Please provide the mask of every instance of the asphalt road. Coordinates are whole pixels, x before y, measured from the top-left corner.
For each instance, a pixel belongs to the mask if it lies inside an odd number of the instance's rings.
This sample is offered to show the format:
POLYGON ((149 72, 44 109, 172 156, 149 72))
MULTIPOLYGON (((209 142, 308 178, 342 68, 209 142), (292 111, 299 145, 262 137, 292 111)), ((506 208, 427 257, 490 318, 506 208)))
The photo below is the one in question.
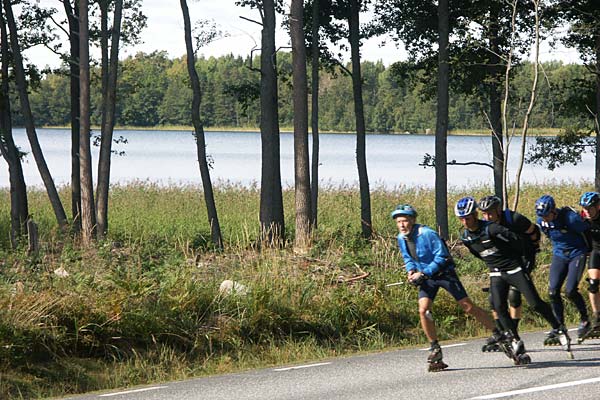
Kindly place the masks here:
POLYGON ((600 339, 594 339, 573 347, 574 360, 569 360, 560 347, 543 348, 543 332, 522 335, 533 363, 526 366, 516 366, 502 353, 484 353, 480 351, 483 339, 457 343, 442 343, 445 362, 450 365, 447 370, 435 373, 427 372, 425 349, 412 349, 326 360, 302 365, 283 366, 235 374, 216 376, 78 396, 68 399, 163 400, 279 399, 362 399, 409 399, 413 400, 458 399, 494 399, 503 398, 556 400, 565 399, 573 400, 600 399, 600 339))

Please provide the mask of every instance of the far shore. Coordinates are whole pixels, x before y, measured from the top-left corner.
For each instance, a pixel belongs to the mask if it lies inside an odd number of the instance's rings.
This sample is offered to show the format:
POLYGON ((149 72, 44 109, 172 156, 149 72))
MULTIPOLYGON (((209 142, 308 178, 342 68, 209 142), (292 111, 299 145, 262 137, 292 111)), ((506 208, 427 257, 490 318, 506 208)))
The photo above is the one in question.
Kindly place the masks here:
MULTIPOLYGON (((153 126, 149 127, 131 126, 116 126, 114 130, 147 131, 193 131, 193 126, 180 126, 167 125, 163 126, 153 126)), ((257 133, 261 131, 258 127, 226 127, 215 126, 203 128, 207 132, 240 132, 257 133)), ((453 136, 488 136, 492 133, 486 129, 457 129, 448 131, 448 135, 453 136)), ((435 136, 435 129, 426 129, 428 130, 377 132, 368 131, 367 135, 383 134, 398 135, 422 135, 435 136)), ((527 131, 529 136, 556 136, 564 130, 560 128, 531 128, 527 131)), ((354 134, 356 131, 340 131, 320 130, 319 134, 354 134)), ((43 126, 42 129, 70 129, 70 126, 43 126)), ((293 133, 293 127, 280 127, 280 133, 293 133)), ((99 130, 100 126, 92 126, 92 130, 99 130)), ((520 131, 515 134, 515 136, 520 136, 520 131)), ((311 134, 309 129, 309 136, 311 134)))

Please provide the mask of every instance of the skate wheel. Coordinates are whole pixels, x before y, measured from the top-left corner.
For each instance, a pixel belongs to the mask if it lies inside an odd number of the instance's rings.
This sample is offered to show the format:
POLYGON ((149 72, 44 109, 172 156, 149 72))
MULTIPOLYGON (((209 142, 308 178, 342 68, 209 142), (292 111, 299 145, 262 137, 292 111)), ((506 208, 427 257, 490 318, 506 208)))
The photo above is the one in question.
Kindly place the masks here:
POLYGON ((438 372, 443 370, 447 368, 448 366, 448 365, 442 362, 437 362, 439 363, 431 363, 429 366, 428 371, 431 372, 438 372))
POLYGON ((518 357, 519 365, 526 365, 531 363, 531 359, 529 355, 525 354, 523 354, 518 357))
POLYGON ((568 351, 567 356, 568 359, 573 360, 574 358, 574 356, 572 352, 570 351, 568 351))

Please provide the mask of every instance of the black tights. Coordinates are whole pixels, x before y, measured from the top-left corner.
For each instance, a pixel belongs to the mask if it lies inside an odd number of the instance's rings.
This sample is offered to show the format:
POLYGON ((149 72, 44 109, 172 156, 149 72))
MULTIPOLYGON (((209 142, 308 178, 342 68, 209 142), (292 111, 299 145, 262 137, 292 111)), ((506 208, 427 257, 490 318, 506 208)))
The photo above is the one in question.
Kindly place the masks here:
POLYGON ((525 298, 527 302, 532 308, 546 319, 553 328, 557 328, 561 325, 554 315, 549 304, 543 301, 540 297, 529 275, 521 271, 511 274, 503 272, 500 276, 490 276, 490 291, 494 308, 504 329, 508 330, 518 339, 514 323, 510 316, 508 309, 507 300, 510 286, 512 285, 520 291, 525 298))

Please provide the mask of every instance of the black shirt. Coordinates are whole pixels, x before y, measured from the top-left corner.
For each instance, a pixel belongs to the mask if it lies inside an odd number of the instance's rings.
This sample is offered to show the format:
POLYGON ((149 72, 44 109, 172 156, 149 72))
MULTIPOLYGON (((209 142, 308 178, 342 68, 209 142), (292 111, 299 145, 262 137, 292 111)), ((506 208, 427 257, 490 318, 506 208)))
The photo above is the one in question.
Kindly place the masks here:
POLYGON ((590 234, 591 238, 592 248, 595 251, 600 251, 600 217, 597 218, 593 220, 586 220, 590 226, 590 234))
POLYGON ((476 230, 472 231, 465 229, 461 235, 461 239, 471 253, 485 262, 490 271, 505 271, 514 269, 522 266, 523 245, 523 241, 518 235, 507 228, 497 223, 478 220, 478 226, 476 230))

